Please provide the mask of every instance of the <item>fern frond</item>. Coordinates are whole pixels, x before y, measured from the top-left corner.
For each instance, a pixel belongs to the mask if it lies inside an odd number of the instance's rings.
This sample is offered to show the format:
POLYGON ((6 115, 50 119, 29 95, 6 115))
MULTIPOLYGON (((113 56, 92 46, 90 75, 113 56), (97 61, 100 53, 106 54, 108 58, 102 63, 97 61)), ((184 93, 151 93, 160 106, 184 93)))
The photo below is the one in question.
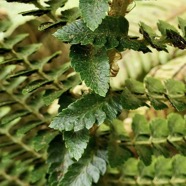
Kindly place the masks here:
POLYGON ((131 186, 133 185, 138 186, 143 185, 141 186, 148 185, 160 185, 164 186, 164 185, 168 186, 175 185, 183 186, 186 182, 185 177, 185 170, 186 166, 185 164, 186 160, 186 156, 176 155, 175 157, 171 158, 167 158, 161 157, 155 158, 154 157, 152 162, 149 166, 145 166, 142 162, 132 158, 130 159, 124 164, 122 176, 118 179, 110 180, 108 180, 108 185, 123 185, 131 186))
POLYGON ((40 43, 34 44, 22 45, 28 36, 28 34, 22 34, 6 38, 1 42, 0 47, 1 54, 0 55, 1 60, 0 65, 0 108, 1 112, 0 117, 1 122, 0 133, 0 145, 3 150, 0 156, 2 164, 0 168, 0 182, 9 185, 16 183, 13 185, 24 185, 24 186, 32 184, 41 185, 45 185, 46 164, 45 166, 46 156, 46 150, 50 141, 59 133, 50 130, 47 126, 49 125, 52 116, 49 112, 42 95, 48 96, 47 91, 53 92, 58 90, 58 95, 54 95, 50 94, 50 99, 46 101, 48 106, 64 92, 79 83, 80 81, 77 75, 70 74, 70 68, 69 63, 56 66, 55 58, 62 54, 58 51, 50 56, 41 58, 38 60, 34 55, 42 45, 40 43), (51 71, 47 70, 49 66, 54 70, 51 71), (55 69, 51 67, 55 65, 55 69))
POLYGON ((82 185, 91 186, 93 182, 94 183, 97 183, 100 177, 100 175, 103 175, 106 171, 106 164, 105 157, 102 155, 106 155, 103 153, 99 153, 99 151, 96 153, 89 153, 84 155, 78 162, 73 164, 69 167, 67 172, 61 180, 59 180, 59 182, 58 186, 71 186, 82 185), (70 183, 69 181, 70 179, 70 183))
MULTIPOLYGON (((185 20, 186 16, 185 12, 186 8, 184 0, 179 0, 179 2, 170 1, 162 0, 158 0, 154 1, 136 1, 136 7, 129 13, 126 16, 130 24, 129 35, 138 35, 139 29, 139 22, 143 22, 154 30, 155 33, 158 33, 158 29, 156 24, 160 19, 168 22, 172 25, 177 27, 178 23, 178 17, 184 18, 185 20)), ((186 53, 185 54, 185 50, 181 50, 176 48, 168 47, 169 53, 163 52, 159 52, 155 50, 152 50, 152 53, 147 53, 145 54, 138 52, 130 50, 123 52, 123 56, 122 60, 118 61, 119 66, 120 70, 116 78, 111 78, 112 87, 116 89, 123 87, 127 78, 132 78, 142 80, 144 77, 153 67, 167 63, 171 60, 175 59, 179 57, 184 57, 186 53)), ((184 36, 184 31, 183 34, 184 36)))
POLYGON ((84 128, 90 129, 93 125, 95 123, 99 124, 103 123, 105 119, 111 120, 116 118, 117 114, 121 111, 121 108, 128 109, 126 110, 135 109, 142 106, 148 106, 147 101, 150 101, 152 106, 156 109, 166 108, 167 106, 164 102, 169 101, 178 110, 186 110, 185 86, 182 82, 170 79, 163 82, 161 80, 150 77, 147 77, 145 82, 146 90, 143 83, 133 80, 126 80, 126 86, 121 94, 116 93, 112 93, 108 94, 105 98, 95 94, 89 94, 83 97, 70 105, 55 117, 53 121, 50 125, 51 128, 57 129, 61 131, 78 131, 84 128))
POLYGON ((181 153, 182 155, 186 155, 185 146, 186 148, 185 139, 186 131, 185 129, 186 125, 186 121, 181 115, 174 113, 172 113, 167 116, 167 119, 157 118, 148 123, 144 116, 140 115, 135 115, 132 122, 132 130, 133 134, 131 139, 128 135, 126 136, 123 134, 121 137, 121 143, 119 148, 123 149, 127 152, 131 152, 130 157, 129 154, 127 159, 130 158, 133 151, 136 150, 136 152, 140 158, 142 160, 147 164, 151 164, 151 159, 153 155, 160 156, 158 155, 163 155, 166 157, 171 157, 175 154, 177 153, 181 153), (172 151, 169 150, 172 149, 172 151))

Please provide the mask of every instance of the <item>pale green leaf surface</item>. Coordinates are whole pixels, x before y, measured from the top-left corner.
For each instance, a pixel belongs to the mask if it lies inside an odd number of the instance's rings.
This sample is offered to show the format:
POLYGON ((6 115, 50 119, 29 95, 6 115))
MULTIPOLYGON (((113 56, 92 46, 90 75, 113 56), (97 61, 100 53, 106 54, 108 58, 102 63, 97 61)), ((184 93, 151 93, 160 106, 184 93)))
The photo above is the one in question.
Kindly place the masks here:
POLYGON ((179 155, 177 155, 171 158, 166 158, 162 157, 154 158, 151 164, 147 166, 143 165, 143 163, 136 159, 130 159, 125 163, 123 168, 124 172, 122 176, 121 178, 120 176, 120 182, 125 184, 130 185, 133 183, 135 184, 138 179, 138 185, 141 186, 147 185, 151 186, 153 182, 156 185, 162 185, 171 186, 171 185, 184 186, 185 182, 185 173, 186 163, 185 165, 186 160, 185 156, 179 155))
POLYGON ((10 20, 1 20, 0 25, 0 32, 4 32, 8 30, 12 23, 10 20))
POLYGON ((37 51, 38 51, 38 50, 41 46, 41 44, 29 44, 31 45, 27 45, 24 47, 18 48, 17 54, 22 58, 24 57, 28 57, 29 56, 37 51))
POLYGON ((185 156, 179 155, 177 155, 177 157, 176 155, 172 164, 172 167, 174 171, 175 177, 178 177, 185 176, 186 165, 186 161, 185 156))
POLYGON ((178 19, 179 22, 179 26, 182 31, 184 37, 186 37, 186 20, 185 20, 180 17, 178 19))
POLYGON ((9 85, 7 86, 6 87, 7 90, 14 90, 15 89, 27 79, 27 77, 25 76, 20 76, 22 77, 13 78, 9 81, 9 85))
POLYGON ((168 100, 170 100, 172 105, 179 111, 184 111, 186 108, 186 98, 182 99, 175 99, 171 98, 168 100))
POLYGON ((81 13, 79 8, 77 7, 73 7, 75 8, 68 9, 61 12, 62 14, 62 18, 63 20, 67 20, 69 22, 75 21, 77 18, 81 16, 81 13))
POLYGON ((40 121, 33 121, 29 123, 28 123, 24 126, 18 129, 16 133, 18 136, 21 135, 23 135, 31 130, 37 126, 42 124, 42 122, 40 121))
POLYGON ((140 177, 145 179, 146 178, 150 179, 148 180, 153 180, 153 179, 155 175, 154 164, 153 163, 155 162, 152 162, 149 166, 145 166, 145 164, 144 163, 140 161, 138 165, 138 166, 140 177))
POLYGON ((164 37, 167 35, 167 30, 172 30, 178 33, 177 29, 175 27, 168 23, 164 21, 160 20, 157 24, 159 30, 164 37))
POLYGON ((172 136, 186 135, 186 119, 183 118, 179 115, 175 113, 171 113, 168 117, 168 126, 172 136))
POLYGON ((150 77, 147 77, 145 80, 145 84, 148 90, 150 95, 159 95, 165 93, 165 88, 160 80, 150 77))
POLYGON ((44 172, 46 173, 46 166, 42 165, 44 166, 41 166, 36 169, 30 173, 29 178, 29 179, 31 183, 35 183, 40 180, 44 178, 45 175, 44 172))
POLYGON ((57 185, 59 180, 67 170, 68 168, 73 162, 70 158, 66 152, 65 146, 63 142, 62 137, 61 135, 58 135, 50 142, 48 150, 48 156, 47 160, 48 168, 48 172, 49 176, 47 180, 47 186, 55 186, 57 185), (62 169, 60 168, 63 167, 62 169))
POLYGON ((11 65, 3 67, 0 69, 0 80, 4 80, 7 76, 11 74, 11 73, 16 67, 16 65, 11 65))
POLYGON ((140 33, 143 34, 144 39, 154 48, 159 51, 162 51, 163 50, 167 52, 166 45, 157 39, 156 40, 157 36, 154 32, 152 28, 144 23, 140 23, 140 33))
POLYGON ((140 82, 133 79, 128 80, 130 79, 126 80, 126 82, 125 82, 128 89, 133 93, 141 94, 145 94, 145 89, 143 83, 140 82))
POLYGON ((15 45, 22 41, 23 40, 27 37, 28 37, 28 34, 20 34, 13 37, 10 37, 6 39, 5 38, 4 45, 6 48, 11 48, 15 45))
POLYGON ((49 6, 50 5, 51 8, 55 10, 56 9, 60 7, 64 6, 67 1, 68 0, 50 0, 46 2, 49 6))
POLYGON ((101 23, 103 18, 104 19, 106 15, 106 13, 109 9, 109 3, 108 5, 109 0, 80 0, 79 2, 79 6, 82 13, 83 20, 84 20, 88 28, 89 27, 93 32, 101 23))
POLYGON ((18 111, 14 113, 10 114, 12 115, 7 115, 1 119, 1 124, 3 124, 3 125, 8 123, 20 117, 22 117, 28 115, 29 113, 30 112, 26 111, 21 110, 23 111, 18 111))
POLYGON ((149 126, 147 122, 147 121, 144 116, 138 114, 137 113, 133 119, 132 123, 132 127, 134 134, 134 135, 136 139, 142 135, 143 135, 147 136, 147 140, 150 136, 150 131, 149 126))
POLYGON ((105 160, 100 157, 96 155, 89 154, 89 155, 84 156, 76 163, 70 166, 66 174, 65 174, 63 179, 59 182, 58 186, 91 186, 93 181, 96 184, 99 179, 100 175, 102 175, 105 173, 106 169, 106 164, 105 160))
POLYGON ((167 121, 163 119, 159 119, 157 118, 151 122, 150 125, 151 133, 153 138, 164 138, 168 137, 169 133, 167 122, 167 121))
POLYGON ((81 157, 83 155, 84 151, 86 148, 88 144, 89 140, 89 134, 88 130, 81 130, 83 131, 73 132, 64 132, 64 137, 65 145, 67 149, 68 150, 71 157, 76 159, 78 161, 81 157))
POLYGON ((167 89, 168 96, 172 104, 177 110, 181 111, 186 109, 186 97, 185 95, 186 91, 186 87, 184 83, 183 82, 172 79, 170 79, 165 82, 165 85, 167 89))
POLYGON ((32 143, 34 148, 36 151, 40 151, 42 149, 46 148, 50 142, 57 134, 57 132, 41 131, 39 131, 37 135, 32 139, 32 143))
POLYGON ((134 135, 131 140, 132 141, 125 141, 125 139, 122 143, 123 147, 131 147, 131 144, 135 148, 138 155, 140 159, 144 161, 145 164, 149 164, 153 155, 153 154, 157 156, 162 155, 165 157, 169 157, 173 156, 175 152, 178 152, 183 154, 184 155, 186 154, 185 150, 186 146, 185 144, 184 137, 186 132, 185 128, 186 122, 180 114, 172 113, 168 115, 167 119, 157 118, 148 123, 147 122, 144 116, 138 114, 133 118, 132 127, 134 134, 134 135), (170 149, 176 149, 174 150, 169 151, 171 150, 170 149))
POLYGON ((155 167, 155 175, 157 178, 161 178, 165 177, 163 178, 169 178, 169 180, 172 176, 172 161, 171 163, 170 159, 166 159, 163 157, 159 157, 156 162, 155 167))
POLYGON ((166 87, 168 92, 168 95, 172 98, 179 96, 184 96, 186 92, 186 87, 184 83, 183 82, 172 79, 170 79, 166 81, 165 84, 166 87))
POLYGON ((22 92, 23 94, 27 94, 30 93, 39 88, 42 86, 43 86, 51 82, 52 81, 46 81, 48 80, 40 81, 41 80, 32 82, 23 89, 22 92))
POLYGON ((125 177, 130 176, 138 176, 139 172, 138 174, 138 166, 139 160, 132 158, 131 158, 127 161, 126 161, 123 167, 125 171, 123 172, 123 176, 127 176, 125 177))

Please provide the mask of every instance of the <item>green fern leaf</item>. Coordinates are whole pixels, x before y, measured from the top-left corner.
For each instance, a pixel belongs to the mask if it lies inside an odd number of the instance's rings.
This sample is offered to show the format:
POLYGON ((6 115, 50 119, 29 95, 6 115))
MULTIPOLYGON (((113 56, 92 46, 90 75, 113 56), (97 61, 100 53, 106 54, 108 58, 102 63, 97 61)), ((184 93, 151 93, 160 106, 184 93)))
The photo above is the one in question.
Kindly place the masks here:
POLYGON ((186 134, 185 126, 186 124, 186 120, 178 114, 174 113, 168 115, 167 119, 157 118, 153 120, 149 123, 146 121, 145 117, 141 115, 137 115, 133 118, 132 127, 134 135, 131 141, 126 140, 128 141, 123 140, 121 143, 123 148, 127 148, 128 146, 129 150, 131 146, 134 146, 138 155, 140 159, 144 161, 144 163, 149 165, 151 163, 152 155, 154 154, 158 155, 162 155, 166 157, 170 157, 174 155, 173 151, 170 151, 170 148, 175 150, 174 152, 179 151, 177 152, 184 154, 185 156, 185 150, 186 144, 185 146, 184 138, 186 134))
POLYGON ((186 159, 185 157, 180 155, 176 155, 175 157, 171 158, 166 158, 162 157, 154 158, 152 163, 148 166, 146 166, 141 162, 135 159, 129 159, 124 165, 123 170, 123 175, 121 176, 119 180, 114 180, 115 183, 125 185, 136 185, 136 182, 138 186, 147 185, 164 185, 168 186, 175 185, 183 186, 185 183, 185 177, 186 159))
POLYGON ((141 161, 146 165, 150 165, 152 161, 152 155, 154 154, 152 148, 151 150, 150 146, 142 145, 136 145, 135 148, 138 155, 141 161))
POLYGON ((4 47, 11 49, 12 48, 17 44, 22 41, 27 37, 28 37, 28 34, 20 34, 13 37, 11 37, 5 38, 5 39, 3 43, 4 47))
POLYGON ((14 120, 23 116, 25 116, 29 114, 29 112, 27 111, 18 111, 15 113, 10 114, 12 115, 6 115, 6 116, 2 118, 1 123, 2 124, 4 125, 14 120))
POLYGON ((161 32, 162 36, 160 39, 157 39, 159 36, 154 33, 153 29, 144 23, 141 23, 140 28, 140 33, 142 33, 145 40, 154 48, 159 51, 163 50, 167 52, 168 52, 166 48, 166 47, 165 43, 169 43, 173 44, 173 46, 177 47, 180 49, 185 49, 186 47, 186 41, 179 33, 174 27, 166 22, 162 21, 159 21, 158 26, 159 31, 161 32))
POLYGON ((140 33, 142 33, 144 38, 145 38, 145 39, 151 46, 159 51, 163 50, 167 52, 168 52, 166 48, 166 45, 165 44, 161 44, 161 42, 155 38, 157 37, 156 33, 155 35, 153 29, 144 23, 141 23, 140 28, 140 33))
POLYGON ((148 99, 149 100, 150 100, 152 106, 156 109, 163 109, 168 107, 166 103, 166 101, 170 101, 170 102, 178 111, 185 110, 186 108, 185 102, 186 100, 185 95, 184 97, 185 91, 185 86, 183 82, 175 80, 170 80, 170 85, 172 81, 172 86, 169 87, 168 84, 169 80, 164 80, 164 81, 157 78, 154 78, 147 76, 144 81, 144 84, 131 79, 127 80, 126 81, 126 86, 121 94, 121 98, 122 106, 125 109, 136 109, 142 106, 146 106, 148 107, 150 106, 146 103, 148 99), (176 96, 171 95, 171 91, 176 91, 173 94, 176 96), (146 90, 144 89, 144 85, 146 86, 146 90), (166 84, 167 81, 167 86, 166 84))
POLYGON ((67 170, 70 165, 74 163, 73 162, 72 160, 66 152, 64 144, 62 140, 62 136, 61 135, 57 135, 51 142, 48 149, 48 157, 47 159, 48 169, 47 173, 48 171, 49 176, 47 180, 47 185, 50 186, 54 186, 58 185, 58 181, 63 177, 67 170))
POLYGON ((162 35, 162 36, 166 37, 167 33, 167 30, 171 30, 177 33, 178 33, 177 29, 175 27, 168 23, 164 21, 160 20, 157 24, 158 28, 162 35))
POLYGON ((28 132, 32 129, 42 124, 42 122, 41 121, 37 121, 33 122, 33 121, 29 123, 28 123, 24 126, 18 129, 16 133, 18 136, 22 136, 28 132))
POLYGON ((27 86, 23 89, 22 93, 25 94, 26 94, 30 93, 39 88, 42 86, 43 86, 50 83, 52 81, 45 81, 47 80, 42 81, 39 80, 32 82, 27 86))
MULTIPOLYGON (((46 179, 45 178, 45 174, 43 173, 46 173, 46 167, 47 169, 46 165, 38 167, 32 172, 31 173, 29 176, 29 179, 30 183, 34 184, 34 183, 38 182, 36 183, 39 184, 38 181, 46 179)), ((44 183, 39 183, 42 184, 44 183)))
POLYGON ((71 51, 70 55, 72 60, 71 63, 72 63, 72 67, 78 72, 79 72, 82 80, 85 81, 86 85, 92 89, 96 93, 102 96, 105 96, 108 90, 109 86, 109 73, 110 73, 109 69, 110 69, 109 65, 109 61, 108 57, 104 48, 98 49, 90 47, 88 47, 78 46, 80 45, 71 47, 71 51))
POLYGON ((81 130, 83 131, 73 132, 75 133, 69 132, 64 132, 64 137, 65 145, 67 149, 68 150, 71 157, 78 161, 81 157, 83 155, 84 151, 86 148, 89 141, 89 134, 88 130, 81 130))
POLYGON ((116 118, 117 113, 121 111, 121 105, 120 105, 118 97, 113 95, 109 95, 105 98, 95 94, 89 94, 71 104, 54 118, 54 119, 50 125, 50 127, 61 131, 70 131, 72 130, 77 131, 81 130, 85 128, 90 129, 94 124, 98 124, 99 125, 103 123, 105 119, 109 119, 111 120, 115 118, 116 118))
POLYGON ((118 38, 122 38, 122 37, 126 38, 128 31, 128 21, 123 17, 106 17, 103 21, 102 23, 94 32, 89 29, 82 20, 78 20, 66 26, 65 25, 62 29, 56 30, 58 31, 54 33, 54 36, 63 41, 66 41, 72 44, 83 44, 81 45, 93 44, 96 46, 104 46, 104 45, 109 49, 119 46, 119 42, 118 38), (115 23, 113 26, 113 22, 115 23), (84 35, 81 34, 84 33, 84 35))
POLYGON ((42 131, 42 130, 38 132, 36 136, 34 136, 32 140, 32 144, 34 148, 36 151, 40 151, 42 149, 46 149, 48 145, 52 140, 58 133, 59 132, 51 132, 48 130, 42 131))
POLYGON ((123 90, 123 91, 121 95, 121 99, 122 105, 123 108, 128 110, 133 109, 131 110, 136 109, 140 107, 145 106, 149 107, 148 106, 148 104, 147 104, 145 99, 142 97, 140 98, 131 92, 130 91, 127 87, 123 90))
POLYGON ((167 87, 168 96, 171 102, 174 106, 176 109, 180 111, 185 109, 186 107, 186 99, 185 95, 186 89, 185 85, 181 81, 177 81, 172 79, 168 80, 165 83, 166 89, 167 87))
POLYGON ((179 17, 178 20, 179 22, 179 26, 182 31, 184 39, 186 36, 186 20, 183 19, 179 17))
POLYGON ((10 73, 14 70, 15 70, 16 66, 17 65, 11 65, 3 67, 2 68, 0 71, 0 80, 2 80, 6 79, 7 75, 8 77, 10 73))
POLYGON ((135 139, 138 140, 147 138, 148 139, 150 135, 150 131, 149 126, 145 118, 146 117, 141 116, 143 115, 136 114, 134 118, 133 117, 132 126, 132 131, 133 129, 135 139))
POLYGON ((82 157, 77 163, 72 164, 69 168, 67 172, 64 176, 64 178, 60 181, 59 182, 58 186, 91 186, 92 184, 92 182, 97 183, 99 179, 100 175, 102 175, 105 173, 106 169, 106 164, 105 160, 97 155, 93 154, 86 154, 88 155, 82 157))
POLYGON ((175 137, 173 136, 177 137, 175 136, 185 135, 186 133, 186 123, 181 116, 175 113, 172 113, 168 115, 168 124, 170 132, 170 137, 175 137))
POLYGON ((24 47, 20 47, 17 52, 17 55, 21 58, 27 57, 36 52, 37 50, 38 52, 38 50, 41 46, 41 44, 32 44, 28 45, 24 47))
POLYGON ((106 13, 109 9, 109 3, 108 5, 109 0, 99 0, 101 1, 93 0, 80 0, 79 5, 82 15, 83 19, 89 29, 93 31, 101 24, 103 18, 104 19, 106 17, 106 13))
MULTIPOLYGON (((53 72, 49 72, 47 69, 51 67, 56 62, 52 60, 62 52, 55 52, 51 55, 43 58, 43 56, 39 55, 39 60, 37 55, 41 54, 39 50, 42 44, 29 44, 29 39, 25 40, 28 34, 20 34, 16 36, 15 35, 4 39, 1 43, 1 51, 7 53, 0 54, 0 96, 0 112, 1 128, 0 126, 1 142, 0 146, 4 150, 0 155, 0 159, 4 162, 0 168, 0 172, 1 182, 6 185, 45 185, 46 181, 45 177, 46 171, 45 163, 46 159, 46 151, 49 144, 58 133, 47 129, 52 116, 48 111, 48 107, 44 104, 43 97, 46 90, 60 90, 63 88, 67 90, 70 88, 68 84, 62 85, 64 81, 68 82, 74 78, 74 75, 68 75, 69 63, 53 68, 53 72), (23 95, 21 91, 29 90, 29 93, 23 95), (38 82, 45 82, 44 84, 38 84, 38 82), (30 89, 28 85, 34 85, 30 87, 30 89), (15 180, 12 182, 13 176, 15 180), (40 89, 41 85, 42 85, 42 89, 40 89), (33 54, 37 52, 34 56, 33 54), (48 82, 46 87, 46 82, 48 82)), ((78 85, 79 81, 76 81, 72 86, 78 85)))
POLYGON ((61 12, 62 16, 62 20, 64 20, 68 22, 73 22, 74 21, 81 16, 81 13, 79 8, 77 7, 73 7, 75 8, 68 9, 61 12))
POLYGON ((149 77, 148 77, 145 82, 146 83, 146 87, 151 95, 155 95, 156 96, 161 95, 165 93, 165 89, 162 83, 162 82, 157 79, 149 77))
POLYGON ((55 10, 56 9, 60 7, 64 6, 67 1, 68 0, 49 0, 46 2, 49 6, 50 4, 51 9, 55 10))
POLYGON ((4 32, 8 30, 12 23, 10 20, 1 20, 0 25, 0 32, 4 32))
POLYGON ((45 94, 43 96, 43 100, 46 105, 50 105, 54 100, 60 97, 60 96, 71 88, 75 86, 80 83, 80 77, 78 75, 74 75, 74 76, 68 78, 67 80, 63 81, 63 87, 65 87, 61 90, 55 91, 57 90, 46 90, 45 94))
POLYGON ((162 119, 157 119, 153 121, 150 123, 150 125, 152 137, 156 139, 156 138, 158 139, 159 137, 159 139, 167 137, 169 135, 168 124, 166 120, 162 119))
POLYGON ((118 145, 115 141, 111 141, 109 144, 108 149, 108 160, 111 167, 116 167, 120 166, 126 161, 130 158, 132 157, 132 153, 126 148, 118 146, 118 145))

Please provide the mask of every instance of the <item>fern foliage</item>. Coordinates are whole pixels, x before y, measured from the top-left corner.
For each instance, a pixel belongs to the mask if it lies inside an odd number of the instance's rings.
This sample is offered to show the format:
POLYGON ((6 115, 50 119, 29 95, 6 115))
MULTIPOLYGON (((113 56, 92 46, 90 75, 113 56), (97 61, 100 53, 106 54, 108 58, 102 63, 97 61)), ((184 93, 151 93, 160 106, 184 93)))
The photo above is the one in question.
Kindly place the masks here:
POLYGON ((172 158, 166 158, 162 157, 154 158, 152 162, 149 166, 145 166, 142 162, 135 159, 129 159, 129 161, 128 162, 124 164, 123 168, 126 170, 118 180, 116 180, 108 181, 107 185, 119 185, 117 184, 124 185, 168 185, 166 186, 173 185, 177 185, 181 186, 185 184, 185 162, 185 156, 177 155, 176 156, 171 159, 172 158))
POLYGON ((0 130, 1 136, 1 147, 3 151, 0 156, 2 164, 0 173, 1 177, 1 183, 4 185, 28 185, 32 184, 41 185, 45 185, 46 163, 45 165, 46 155, 46 149, 51 140, 59 133, 52 131, 47 127, 49 125, 52 115, 48 113, 48 108, 43 100, 47 100, 47 105, 51 104, 56 97, 58 97, 64 92, 79 82, 78 77, 73 75, 68 78, 63 73, 67 73, 70 68, 68 63, 61 66, 63 68, 54 68, 53 71, 46 71, 46 65, 52 65, 55 58, 62 54, 58 51, 50 56, 37 59, 34 56, 41 46, 41 43, 29 44, 25 46, 22 44, 29 34, 20 34, 18 35, 9 37, 4 39, 0 46, 1 54, 0 86, 1 92, 0 106, 1 112, 1 126, 0 130), (76 78, 74 85, 70 83, 76 78), (48 95, 48 91, 50 92, 50 96, 48 95), (59 94, 56 96, 56 91, 59 94))
MULTIPOLYGON (((68 42, 72 44, 91 45, 95 46, 93 47, 80 48, 74 45, 72 49, 71 48, 72 54, 71 53, 72 61, 72 65, 78 62, 78 58, 82 59, 82 56, 77 56, 76 54, 80 49, 84 51, 89 54, 86 61, 91 61, 89 57, 92 56, 92 60, 98 60, 94 59, 94 55, 99 56, 95 51, 94 47, 100 48, 102 54, 106 54, 109 49, 116 48, 118 51, 126 49, 130 49, 144 52, 144 53, 152 51, 145 45, 149 45, 159 51, 167 51, 166 46, 167 43, 171 44, 176 47, 180 49, 184 49, 186 45, 185 46, 186 41, 177 31, 174 27, 162 21, 158 22, 158 27, 162 35, 161 37, 154 33, 152 29, 143 23, 141 23, 140 27, 140 31, 143 35, 143 40, 141 40, 128 36, 128 22, 125 18, 121 17, 106 17, 101 24, 95 31, 91 31, 85 24, 82 20, 78 20, 58 30, 54 35, 59 39, 68 42), (115 22, 114 29, 111 22, 115 22), (102 49, 104 46, 107 50, 102 49), (77 62, 73 60, 76 58, 77 62), (84 35, 81 34, 84 33, 84 35)), ((98 84, 95 80, 95 85, 93 82, 93 85, 89 83, 90 81, 89 79, 96 79, 94 74, 87 76, 86 73, 82 73, 84 67, 78 68, 74 65, 75 70, 81 74, 81 78, 85 81, 87 85, 100 95, 106 95, 101 93, 99 93, 97 89, 102 90, 100 89, 104 88, 102 84, 98 84), (96 83, 98 86, 95 87, 96 83)), ((98 82, 104 82, 109 75, 109 73, 107 70, 107 74, 105 73, 102 78, 101 75, 95 76, 100 78, 98 82), (104 76, 104 80, 102 80, 104 76)), ((108 91, 108 87, 105 86, 104 92, 106 93, 108 91)), ((105 63, 104 70, 108 69, 105 63)), ((105 85, 110 81, 106 80, 108 81, 104 83, 105 85)), ((182 31, 184 26, 182 24, 182 31)), ((109 61, 107 58, 107 65, 109 61)), ((101 69, 98 66, 97 69, 101 69)))
POLYGON ((0 147, 3 151, 0 155, 0 181, 2 185, 9 185, 28 186, 32 185, 63 186, 120 185, 185 185, 185 148, 186 122, 184 114, 186 109, 186 90, 185 81, 186 64, 184 59, 186 44, 186 20, 180 16, 177 21, 178 26, 165 20, 158 21, 154 27, 140 19, 138 27, 139 32, 131 30, 132 21, 128 17, 128 13, 132 15, 131 6, 145 2, 134 2, 134 0, 115 0, 111 1, 105 0, 79 0, 79 7, 65 8, 70 1, 64 0, 49 0, 44 2, 37 0, 7 0, 7 2, 22 3, 34 5, 35 8, 28 11, 21 12, 22 16, 35 16, 40 22, 38 28, 42 34, 50 33, 51 41, 46 37, 47 42, 51 42, 51 52, 46 54, 39 51, 45 46, 37 41, 37 37, 20 31, 7 34, 11 26, 9 18, 5 18, 0 25, 0 29, 4 34, 0 44, 0 147), (111 74, 118 73, 117 63, 119 59, 129 61, 125 63, 126 70, 121 79, 123 83, 118 89, 113 87, 111 74), (140 108, 146 110, 165 110, 165 118, 150 118, 146 115, 138 114, 140 108), (55 52, 52 44, 57 45, 55 37, 66 44, 65 49, 71 49, 66 53, 59 47, 55 52), (130 120, 129 115, 133 115, 129 125, 123 124, 122 118, 130 120), (58 104, 56 113, 50 110, 58 99, 58 104), (139 61, 130 63, 130 59, 135 58, 140 55, 139 61), (61 60, 64 55, 70 58, 65 61, 61 60), (152 56, 157 56, 158 61, 154 62, 152 56), (167 115, 170 109, 174 112, 167 115))
POLYGON ((132 129, 134 133, 133 139, 128 143, 128 142, 124 140, 122 146, 128 146, 129 148, 133 146, 136 150, 139 156, 141 156, 141 159, 147 164, 151 163, 151 159, 152 155, 163 155, 167 157, 173 156, 176 152, 183 153, 184 156, 185 154, 184 150, 185 148, 185 143, 184 139, 185 133, 184 135, 186 121, 180 115, 173 113, 169 115, 168 116, 167 121, 166 119, 158 118, 153 120, 148 124, 144 116, 140 115, 136 115, 133 119, 132 125, 132 129), (172 151, 169 151, 170 148, 176 150, 172 151))
POLYGON ((117 115, 121 110, 122 108, 127 109, 136 109, 141 106, 148 106, 147 101, 150 100, 152 105, 157 109, 162 109, 168 106, 163 102, 169 101, 176 109, 181 110, 185 110, 186 106, 185 101, 185 86, 182 82, 174 80, 167 80, 164 85, 160 80, 154 78, 148 77, 145 84, 147 89, 146 91, 142 83, 134 80, 127 80, 125 89, 123 90, 121 94, 117 93, 113 94, 113 93, 108 94, 105 98, 95 94, 90 94, 86 95, 82 98, 71 104, 58 115, 53 121, 50 126, 61 131, 72 131, 70 130, 78 131, 84 128, 90 129, 95 123, 99 124, 103 123, 106 119, 111 120, 115 119, 117 115), (176 87, 172 85, 176 83, 176 87), (163 94, 167 94, 166 96, 163 94))

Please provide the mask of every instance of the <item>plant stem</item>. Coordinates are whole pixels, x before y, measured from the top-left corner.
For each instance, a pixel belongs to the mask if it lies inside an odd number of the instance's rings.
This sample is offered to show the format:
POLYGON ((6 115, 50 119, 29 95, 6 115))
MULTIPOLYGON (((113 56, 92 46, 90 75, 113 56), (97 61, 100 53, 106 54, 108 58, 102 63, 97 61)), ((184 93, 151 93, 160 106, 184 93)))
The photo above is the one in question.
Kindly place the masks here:
POLYGON ((165 179, 160 179, 155 177, 153 180, 146 180, 140 177, 136 177, 136 178, 133 179, 135 180, 130 180, 125 178, 121 178, 117 180, 109 180, 108 182, 116 185, 120 184, 118 185, 132 185, 137 186, 138 184, 138 186, 142 185, 140 186, 151 185, 149 186, 155 185, 153 186, 157 185, 161 186, 166 185, 164 186, 169 185, 184 184, 186 183, 186 179, 184 178, 178 178, 172 177, 172 178, 167 180, 165 179))
POLYGON ((134 139, 129 142, 126 142, 118 141, 118 143, 124 146, 132 146, 143 145, 147 145, 160 144, 164 144, 169 142, 172 143, 179 142, 183 142, 184 144, 185 140, 185 137, 176 137, 172 138, 166 137, 168 138, 164 138, 156 139, 150 138, 149 140, 137 141, 134 139))
POLYGON ((109 10, 109 15, 112 16, 125 16, 126 12, 127 14, 127 9, 128 5, 132 3, 134 1, 132 0, 113 0, 110 6, 111 8, 110 12, 109 10))
POLYGON ((7 180, 14 183, 19 185, 20 186, 28 186, 30 185, 26 183, 21 180, 16 176, 12 176, 8 175, 5 171, 1 170, 0 172, 0 176, 1 175, 7 180))

